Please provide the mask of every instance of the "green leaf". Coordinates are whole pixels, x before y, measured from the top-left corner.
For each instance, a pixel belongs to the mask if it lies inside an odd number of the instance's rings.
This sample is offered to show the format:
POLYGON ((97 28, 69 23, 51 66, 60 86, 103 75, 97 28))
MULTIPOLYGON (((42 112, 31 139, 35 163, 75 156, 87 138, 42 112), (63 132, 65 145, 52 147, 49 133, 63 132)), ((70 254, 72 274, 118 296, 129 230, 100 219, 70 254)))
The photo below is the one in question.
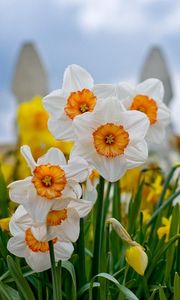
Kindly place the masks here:
POLYGON ((107 273, 99 273, 98 275, 94 276, 92 280, 91 281, 90 287, 89 290, 89 300, 91 300, 93 299, 92 296, 93 283, 95 279, 95 278, 100 277, 98 278, 103 278, 108 280, 115 284, 119 291, 120 292, 125 296, 127 300, 138 300, 138 299, 133 292, 129 290, 129 289, 122 285, 111 275, 107 273))
MULTIPOLYGON (((173 244, 167 251, 166 256, 166 260, 165 277, 165 282, 167 282, 169 277, 170 276, 173 264, 175 251, 175 244, 173 244)), ((179 225, 179 207, 178 203, 173 209, 171 225, 170 229, 169 238, 171 238, 177 234, 178 233, 179 225)))
POLYGON ((146 273, 146 278, 148 279, 151 275, 154 269, 157 265, 159 259, 163 254, 164 253, 165 253, 172 244, 175 243, 176 240, 180 238, 180 235, 179 235, 172 237, 166 244, 166 245, 159 250, 154 257, 146 273))
POLYGON ((26 300, 35 300, 33 293, 26 279, 24 278, 19 266, 16 264, 11 256, 7 256, 7 260, 8 266, 14 280, 15 281, 19 291, 21 292, 25 299, 26 300))
POLYGON ((9 300, 20 300, 20 297, 17 291, 11 287, 4 283, 0 281, 0 295, 4 297, 3 299, 6 300, 4 299, 9 300))
POLYGON ((160 300, 167 300, 167 298, 166 297, 163 289, 161 285, 159 288, 159 294, 160 300))
POLYGON ((8 203, 9 199, 8 192, 6 185, 6 183, 1 169, 1 165, 0 167, 0 218, 4 218, 9 216, 8 211, 8 203))
POLYGON ((180 292, 180 276, 179 278, 178 273, 175 273, 174 280, 174 300, 179 300, 180 292))
MULTIPOLYGON (((89 283, 85 284, 84 286, 82 286, 77 295, 77 298, 79 298, 87 291, 88 291, 91 285, 91 283, 89 283)), ((97 282, 93 282, 93 287, 100 287, 100 283, 97 282)))
POLYGON ((63 261, 62 264, 62 268, 66 269, 69 273, 72 279, 73 286, 72 299, 72 300, 76 300, 76 277, 75 270, 73 264, 69 261, 63 261))

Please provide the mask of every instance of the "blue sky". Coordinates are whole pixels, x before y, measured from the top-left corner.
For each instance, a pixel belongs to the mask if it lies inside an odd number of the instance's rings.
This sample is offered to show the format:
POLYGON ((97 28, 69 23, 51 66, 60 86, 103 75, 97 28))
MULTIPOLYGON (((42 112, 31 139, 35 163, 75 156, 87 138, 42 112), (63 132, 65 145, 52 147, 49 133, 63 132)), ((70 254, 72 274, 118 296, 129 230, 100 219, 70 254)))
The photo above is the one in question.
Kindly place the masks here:
MULTIPOLYGON (((45 64, 49 77, 49 88, 50 90, 60 87, 61 82, 64 69, 68 64, 74 63, 79 64, 88 69, 91 73, 97 83, 102 82, 111 82, 123 80, 137 81, 144 60, 150 47, 154 45, 161 46, 168 61, 169 68, 174 82, 176 100, 180 95, 179 81, 180 73, 180 0, 174 0, 73 0, 0 0, 0 92, 7 93, 10 89, 13 72, 19 51, 23 43, 29 41, 34 42, 45 64)), ((0 98, 0 112, 3 112, 4 119, 10 115, 5 96, 0 98)), ((1 129, 0 134, 0 140, 2 140, 3 133, 1 129)))

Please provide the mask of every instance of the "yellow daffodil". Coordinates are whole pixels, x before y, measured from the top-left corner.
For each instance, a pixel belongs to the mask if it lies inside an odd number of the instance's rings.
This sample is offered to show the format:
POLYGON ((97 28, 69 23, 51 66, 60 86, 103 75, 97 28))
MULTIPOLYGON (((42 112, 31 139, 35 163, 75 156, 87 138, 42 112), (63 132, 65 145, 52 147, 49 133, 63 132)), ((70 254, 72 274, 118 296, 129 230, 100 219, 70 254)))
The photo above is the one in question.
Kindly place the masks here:
POLYGON ((9 223, 11 218, 9 217, 5 218, 0 219, 0 226, 1 230, 6 231, 10 230, 9 229, 9 223))
POLYGON ((144 209, 143 211, 142 209, 143 219, 143 223, 146 224, 149 220, 151 216, 151 214, 149 209, 144 209))
POLYGON ((163 217, 162 220, 162 225, 165 225, 158 228, 160 229, 157 230, 158 238, 160 239, 164 236, 166 236, 165 241, 166 242, 167 242, 169 238, 169 234, 171 225, 171 216, 169 219, 165 217, 163 217))
POLYGON ((142 276, 143 276, 148 263, 148 258, 146 253, 145 252, 143 247, 135 241, 133 241, 128 233, 125 229, 120 222, 119 222, 114 218, 110 218, 107 222, 111 224, 113 228, 120 237, 125 243, 126 249, 125 254, 125 258, 127 262, 136 272, 142 276))

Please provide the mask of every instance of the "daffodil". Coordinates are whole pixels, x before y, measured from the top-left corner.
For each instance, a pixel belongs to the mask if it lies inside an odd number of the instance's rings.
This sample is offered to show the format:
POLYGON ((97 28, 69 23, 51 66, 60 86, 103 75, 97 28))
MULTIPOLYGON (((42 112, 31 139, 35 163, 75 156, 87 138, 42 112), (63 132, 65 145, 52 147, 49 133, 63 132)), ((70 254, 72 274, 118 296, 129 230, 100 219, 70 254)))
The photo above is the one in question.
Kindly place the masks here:
POLYGON ((47 231, 46 223, 38 226, 27 213, 21 205, 15 213, 11 220, 9 225, 11 234, 14 236, 9 239, 7 246, 8 250, 15 255, 19 257, 24 257, 27 263, 33 270, 37 272, 41 272, 50 268, 51 267, 49 251, 49 246, 48 241, 51 240, 53 241, 54 247, 55 261, 57 262, 60 260, 68 260, 73 252, 73 247, 72 243, 68 241, 61 238, 56 237, 52 239, 51 238, 47 231))
POLYGON ((112 182, 116 181, 124 174, 127 169, 130 169, 140 165, 147 159, 148 153, 147 145, 144 138, 149 126, 149 122, 146 117, 142 113, 135 111, 124 111, 119 101, 115 98, 107 99, 98 104, 96 108, 93 112, 80 115, 74 120, 74 130, 76 137, 76 141, 73 149, 71 153, 75 156, 79 156, 83 157, 106 179, 112 182))
POLYGON ((169 234, 171 225, 171 216, 169 219, 165 217, 162 217, 162 225, 164 226, 159 227, 157 231, 158 237, 160 240, 164 235, 165 237, 165 241, 167 242, 169 238, 169 234))
POLYGON ((38 159, 36 163, 28 146, 21 147, 21 152, 26 160, 29 167, 30 167, 32 175, 23 180, 16 181, 10 184, 9 187, 10 196, 11 200, 17 203, 22 204, 34 220, 40 223, 44 222, 49 211, 56 201, 59 201, 62 208, 68 205, 71 199, 81 198, 82 190, 78 182, 82 182, 88 177, 88 164, 84 159, 79 157, 73 158, 66 163, 66 160, 62 152, 56 148, 52 148, 43 156, 38 159))
POLYGON ((119 236, 125 243, 126 250, 125 251, 125 258, 127 262, 136 272, 142 276, 143 276, 148 263, 148 258, 146 253, 145 252, 143 247, 135 241, 133 241, 128 233, 125 229, 121 224, 120 222, 113 218, 110 218, 107 222, 111 224, 113 228, 119 236))
POLYGON ((124 105, 126 109, 131 110, 137 110, 145 114, 150 123, 150 126, 146 136, 147 140, 151 143, 161 143, 165 135, 165 128, 170 120, 170 115, 169 110, 163 102, 164 90, 163 85, 161 81, 157 79, 148 79, 134 87, 127 83, 120 83, 117 88, 117 93, 118 97, 124 105))
POLYGON ((0 219, 0 228, 4 231, 8 231, 9 229, 9 223, 11 218, 9 217, 5 218, 0 219))
POLYGON ((72 126, 73 120, 75 120, 77 116, 85 113, 86 112, 92 112, 96 106, 99 97, 102 98, 107 97, 107 95, 112 93, 112 90, 116 88, 112 85, 94 85, 93 80, 91 76, 86 70, 81 67, 74 64, 67 67, 64 73, 62 89, 56 90, 51 93, 44 98, 44 105, 47 110, 50 114, 48 125, 49 129, 52 133, 56 139, 70 140, 74 140, 74 134, 72 126))

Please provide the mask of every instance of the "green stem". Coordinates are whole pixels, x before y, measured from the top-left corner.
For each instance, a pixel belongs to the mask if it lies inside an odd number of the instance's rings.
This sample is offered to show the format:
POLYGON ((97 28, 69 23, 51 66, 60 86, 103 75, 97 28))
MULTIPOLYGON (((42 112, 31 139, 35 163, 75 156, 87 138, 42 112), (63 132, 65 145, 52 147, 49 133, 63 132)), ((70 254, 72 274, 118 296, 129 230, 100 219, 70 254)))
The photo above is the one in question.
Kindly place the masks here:
POLYGON ((179 195, 180 195, 180 190, 178 190, 178 191, 169 197, 161 206, 157 209, 156 210, 149 221, 146 225, 146 227, 149 227, 154 221, 161 211, 165 208, 179 195))
POLYGON ((100 263, 101 251, 102 241, 102 237, 103 231, 102 233, 103 225, 103 220, 104 212, 103 214, 104 208, 103 198, 104 194, 104 178, 102 177, 100 177, 100 181, 98 189, 98 194, 96 212, 96 224, 95 229, 94 248, 93 254, 92 271, 92 275, 93 277, 99 273, 100 271, 100 263))
POLYGON ((169 173, 164 184, 164 186, 160 197, 158 202, 157 207, 158 208, 162 205, 166 192, 169 186, 169 184, 174 173, 176 169, 180 167, 180 165, 177 165, 173 167, 169 173))
POLYGON ((85 260, 85 250, 84 233, 84 219, 81 218, 80 221, 80 234, 77 243, 77 249, 79 260, 79 271, 78 269, 79 277, 79 288, 80 288, 87 282, 86 277, 85 260))
MULTIPOLYGON (((58 275, 57 273, 55 260, 54 249, 53 241, 49 241, 49 243, 48 241, 50 253, 51 269, 52 275, 53 291, 53 300, 62 300, 62 296, 61 287, 59 280, 60 279, 56 276, 58 275)), ((58 277, 61 277, 61 273, 60 276, 58 277)))

